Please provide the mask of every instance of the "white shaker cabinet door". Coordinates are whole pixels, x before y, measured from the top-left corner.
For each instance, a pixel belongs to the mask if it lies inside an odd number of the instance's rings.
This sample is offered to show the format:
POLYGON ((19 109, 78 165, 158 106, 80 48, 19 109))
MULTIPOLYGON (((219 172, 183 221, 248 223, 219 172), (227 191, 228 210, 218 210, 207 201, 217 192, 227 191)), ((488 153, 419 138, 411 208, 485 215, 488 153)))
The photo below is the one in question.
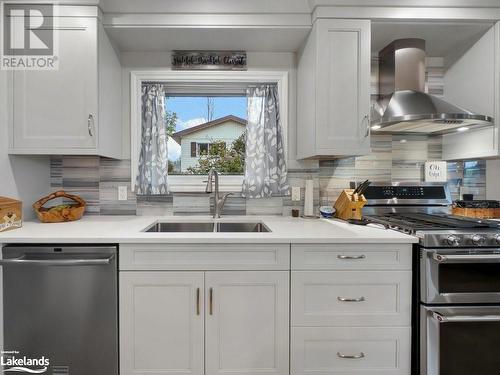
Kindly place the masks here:
POLYGON ((204 369, 204 272, 120 272, 120 375, 203 375, 204 369))
POLYGON ((370 70, 370 21, 362 20, 332 20, 322 19, 317 21, 318 32, 317 85, 316 110, 317 115, 316 142, 318 153, 323 155, 334 154, 357 154, 366 153, 369 149, 370 70))
POLYGON ((61 17, 58 26, 55 30, 59 39, 58 54, 59 66, 58 70, 30 70, 13 72, 13 92, 12 145, 15 150, 28 149, 32 150, 69 149, 92 149, 98 147, 98 97, 97 18, 61 17))
POLYGON ((206 321, 206 375, 239 375, 243 373, 247 375, 289 375, 289 273, 285 271, 246 271, 242 272, 206 272, 206 298, 207 302, 206 321))

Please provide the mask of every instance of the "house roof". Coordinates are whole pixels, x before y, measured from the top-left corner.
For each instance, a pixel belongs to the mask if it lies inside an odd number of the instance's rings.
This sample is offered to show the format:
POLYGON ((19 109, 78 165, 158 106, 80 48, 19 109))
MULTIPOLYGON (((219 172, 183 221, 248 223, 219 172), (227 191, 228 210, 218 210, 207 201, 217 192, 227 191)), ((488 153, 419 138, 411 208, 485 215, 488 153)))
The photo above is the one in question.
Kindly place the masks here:
POLYGON ((223 117, 204 123, 182 130, 173 134, 172 137, 180 146, 181 142, 181 139, 185 136, 208 128, 217 126, 226 122, 231 121, 238 123, 246 127, 247 121, 239 117, 232 115, 227 116, 223 117))

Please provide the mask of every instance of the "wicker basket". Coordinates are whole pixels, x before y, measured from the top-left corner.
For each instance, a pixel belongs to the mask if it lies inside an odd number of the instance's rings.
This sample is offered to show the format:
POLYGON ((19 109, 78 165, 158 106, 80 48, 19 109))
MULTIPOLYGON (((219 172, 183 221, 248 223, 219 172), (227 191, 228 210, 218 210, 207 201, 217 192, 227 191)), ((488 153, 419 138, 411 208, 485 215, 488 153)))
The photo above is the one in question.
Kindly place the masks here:
POLYGON ((68 194, 64 191, 61 190, 53 193, 39 200, 33 204, 33 207, 37 216, 42 223, 50 223, 65 222, 79 220, 83 215, 86 204, 84 200, 75 195, 68 194), (48 208, 42 207, 48 202, 57 198, 67 198, 77 202, 73 204, 66 204, 59 206, 48 208))

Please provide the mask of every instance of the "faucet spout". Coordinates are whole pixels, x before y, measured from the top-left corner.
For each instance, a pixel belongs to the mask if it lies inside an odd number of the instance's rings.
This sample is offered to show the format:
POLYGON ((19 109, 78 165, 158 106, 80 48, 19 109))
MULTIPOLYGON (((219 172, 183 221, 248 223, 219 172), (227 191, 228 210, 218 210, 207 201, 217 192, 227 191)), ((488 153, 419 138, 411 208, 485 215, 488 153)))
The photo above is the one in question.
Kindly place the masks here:
POLYGON ((213 178, 214 174, 218 174, 217 173, 214 168, 209 171, 207 182, 206 189, 205 188, 206 193, 212 193, 213 187, 213 178))
POLYGON ((219 191, 219 183, 218 172, 213 168, 209 171, 207 183, 205 191, 209 194, 213 192, 214 194, 214 211, 213 218, 220 218, 221 213, 224 205, 228 196, 233 193, 222 194, 224 195, 220 198, 219 191), (213 189, 213 181, 215 184, 215 189, 213 189))

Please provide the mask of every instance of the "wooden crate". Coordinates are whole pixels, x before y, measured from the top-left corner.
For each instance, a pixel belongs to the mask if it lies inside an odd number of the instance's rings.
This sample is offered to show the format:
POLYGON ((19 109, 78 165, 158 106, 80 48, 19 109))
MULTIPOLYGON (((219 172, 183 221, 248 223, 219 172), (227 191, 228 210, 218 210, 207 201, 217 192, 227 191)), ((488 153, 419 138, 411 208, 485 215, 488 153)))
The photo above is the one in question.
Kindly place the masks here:
POLYGON ((0 197, 0 232, 14 229, 22 227, 22 202, 11 198, 4 197, 0 197))

